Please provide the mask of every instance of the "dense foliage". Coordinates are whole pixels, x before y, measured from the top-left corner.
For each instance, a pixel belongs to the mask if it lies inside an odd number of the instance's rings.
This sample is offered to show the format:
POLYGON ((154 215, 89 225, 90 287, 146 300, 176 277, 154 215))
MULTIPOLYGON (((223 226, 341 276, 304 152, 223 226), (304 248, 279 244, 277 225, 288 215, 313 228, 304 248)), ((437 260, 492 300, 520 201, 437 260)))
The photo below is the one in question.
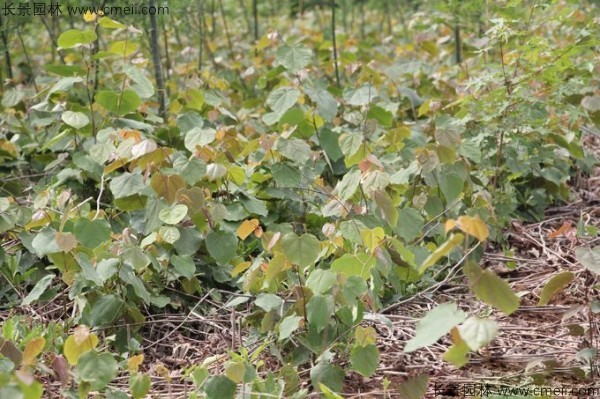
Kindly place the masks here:
MULTIPOLYGON (((333 399, 343 389, 344 376, 351 371, 371 377, 378 367, 377 333, 371 322, 387 323, 381 309, 462 272, 474 296, 508 315, 518 309, 519 299, 504 280, 477 265, 488 239, 502 242, 501 229, 513 218, 539 220, 548 204, 569 199, 568 182, 578 173, 588 173, 595 161, 582 145, 583 134, 599 134, 600 114, 597 53, 599 32, 594 5, 574 1, 433 2, 396 7, 390 2, 339 2, 336 36, 329 26, 330 4, 307 2, 294 20, 286 11, 258 1, 262 36, 256 41, 246 38, 254 27, 235 1, 210 11, 180 4, 154 24, 144 19, 89 14, 69 26, 62 20, 54 40, 39 40, 43 25, 3 17, 3 34, 13 60, 24 72, 2 87, 0 135, 0 308, 16 310, 3 325, 0 340, 0 397, 43 397, 42 378, 53 370, 65 384, 64 395, 78 398, 98 390, 110 398, 127 397, 109 384, 120 374, 127 375, 130 395, 142 399, 151 388, 150 377, 139 369, 144 355, 140 335, 148 313, 188 311, 205 295, 227 302, 226 308, 247 309, 245 343, 226 358, 211 359, 185 370, 196 390, 190 397, 227 398, 238 392, 300 398, 315 390, 333 399), (37 305, 59 300, 66 307, 67 324, 41 324, 37 305), (163 70, 155 71, 152 55, 161 44, 163 70), (266 369, 264 356, 274 359, 266 369)), ((452 331, 453 342, 444 359, 459 367, 496 336, 496 321, 465 313, 449 302, 436 308, 417 325, 417 334, 404 348, 408 352, 431 344, 452 331)))

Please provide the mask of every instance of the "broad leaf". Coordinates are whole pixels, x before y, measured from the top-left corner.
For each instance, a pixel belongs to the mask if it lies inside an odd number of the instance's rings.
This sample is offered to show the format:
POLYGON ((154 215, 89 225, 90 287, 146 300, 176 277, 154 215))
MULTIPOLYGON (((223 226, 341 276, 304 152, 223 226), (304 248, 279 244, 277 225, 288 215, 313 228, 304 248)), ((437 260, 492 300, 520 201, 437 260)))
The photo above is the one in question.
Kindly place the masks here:
POLYGON ((476 351, 488 344, 495 338, 498 330, 498 325, 494 320, 475 317, 471 317, 458 327, 461 338, 464 340, 471 350, 476 351))
POLYGON ((463 267, 463 271, 469 280, 469 287, 479 299, 509 315, 518 309, 519 305, 519 298, 511 289, 507 282, 500 278, 490 270, 481 268, 473 262, 467 262, 463 267))
POLYGON ((288 259, 292 263, 302 267, 313 265, 318 259, 320 251, 320 242, 316 237, 310 234, 305 234, 300 237, 293 233, 287 233, 282 239, 282 247, 284 254, 288 259))
POLYGON ((596 274, 600 274, 600 246, 592 248, 588 247, 580 247, 575 249, 575 254, 580 263, 587 269, 595 273, 596 274))
POLYGON ((216 261, 222 264, 226 264, 236 255, 238 240, 235 234, 230 232, 216 231, 211 231, 207 236, 205 241, 208 252, 216 261))
POLYGON ((321 361, 314 367, 310 370, 310 376, 313 387, 318 387, 320 383, 326 386, 326 387, 335 392, 342 392, 343 386, 343 382, 345 374, 342 368, 325 361, 321 361))
POLYGON ((83 381, 90 383, 93 390, 99 390, 105 387, 116 377, 118 370, 118 364, 111 354, 107 353, 99 354, 93 351, 82 354, 77 364, 78 377, 83 381))
POLYGON ((547 305, 552 297, 567 287, 575 277, 574 273, 567 271, 555 275, 547 282, 542 290, 538 304, 538 306, 542 306, 547 305))
POLYGON ((377 347, 373 343, 365 346, 359 346, 357 345, 353 347, 350 353, 350 361, 353 369, 365 377, 369 377, 373 375, 377 369, 380 357, 377 347))
POLYGON ((429 311, 425 317, 418 322, 415 333, 415 337, 409 340, 404 348, 404 352, 408 353, 420 348, 433 344, 450 331, 454 327, 463 322, 467 315, 453 303, 446 303, 440 305, 429 311))
POLYGON ((40 279, 36 284, 30 293, 24 298, 22 302, 22 306, 27 306, 36 301, 45 293, 47 289, 50 285, 52 281, 54 276, 53 274, 49 274, 40 279))
POLYGON ((331 271, 342 273, 348 276, 359 276, 364 280, 368 280, 371 276, 371 270, 376 264, 375 256, 364 253, 360 253, 356 255, 346 254, 335 260, 331 265, 331 271))
POLYGON ((284 66, 289 72, 295 73, 309 64, 312 57, 312 51, 308 48, 302 45, 291 46, 286 44, 277 50, 276 55, 277 63, 284 66))
POLYGON ((92 305, 92 309, 90 315, 90 325, 93 327, 97 327, 111 324, 113 322, 120 316, 119 314, 123 306, 123 301, 114 295, 110 294, 102 296, 92 305))
POLYGON ((308 303, 306 307, 308 322, 312 326, 319 332, 320 332, 328 325, 334 310, 334 301, 332 295, 314 295, 308 303))

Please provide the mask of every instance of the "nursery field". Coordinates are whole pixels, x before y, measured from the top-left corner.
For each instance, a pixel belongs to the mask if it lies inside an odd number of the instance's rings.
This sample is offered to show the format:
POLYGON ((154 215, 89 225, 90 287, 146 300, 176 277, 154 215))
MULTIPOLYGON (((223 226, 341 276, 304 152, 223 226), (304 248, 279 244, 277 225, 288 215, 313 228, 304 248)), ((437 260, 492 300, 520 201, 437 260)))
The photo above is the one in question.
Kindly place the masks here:
POLYGON ((194 0, 10 2, 0 1, 0 399, 83 398, 242 398, 575 398, 600 397, 600 167, 600 4, 593 0, 194 0))

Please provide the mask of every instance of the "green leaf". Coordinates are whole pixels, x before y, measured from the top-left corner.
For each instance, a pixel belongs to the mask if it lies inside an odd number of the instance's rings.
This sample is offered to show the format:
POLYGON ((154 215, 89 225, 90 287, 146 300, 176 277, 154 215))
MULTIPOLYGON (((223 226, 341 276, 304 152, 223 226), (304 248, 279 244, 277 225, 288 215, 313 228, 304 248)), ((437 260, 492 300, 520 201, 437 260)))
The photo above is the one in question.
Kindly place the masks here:
POLYGON ((123 302, 114 295, 110 294, 101 296, 92 306, 90 314, 90 325, 93 327, 98 327, 106 325, 109 325, 119 317, 119 313, 123 306, 123 302))
POLYGON ((331 316, 334 311, 334 301, 332 295, 314 295, 307 304, 306 308, 308 323, 315 328, 320 333, 329 323, 331 316))
POLYGON ((161 226, 159 229, 158 234, 166 243, 173 244, 179 240, 180 236, 179 230, 174 226, 161 226))
POLYGON ((467 344, 471 350, 476 351, 491 342, 496 336, 498 329, 498 325, 494 320, 475 317, 471 317, 458 327, 458 330, 461 337, 467 344))
POLYGON ((364 137, 362 133, 356 132, 343 133, 339 138, 339 145, 341 150, 344 155, 348 158, 355 154, 359 149, 363 143, 364 137))
POLYGON ((151 379, 147 374, 137 373, 130 376, 129 383, 130 390, 132 395, 134 399, 141 399, 145 397, 148 393, 150 389, 151 385, 151 379))
POLYGON ((312 57, 312 51, 305 46, 301 45, 291 46, 286 44, 278 49, 276 53, 276 59, 278 64, 284 66, 290 73, 295 73, 309 64, 312 57))
POLYGON ((87 30, 83 31, 72 29, 61 34, 57 39, 57 43, 59 47, 65 49, 74 47, 80 45, 85 44, 89 44, 97 39, 96 33, 92 30, 87 30))
POLYGON ((290 165, 286 163, 276 163, 271 168, 271 172, 276 183, 284 187, 291 187, 298 186, 301 181, 301 174, 298 168, 294 166, 290 165))
POLYGON ((78 112, 66 111, 61 115, 61 119, 68 125, 76 129, 80 129, 84 127, 90 123, 89 119, 84 113, 78 112))
POLYGON ((321 148, 323 149, 331 161, 334 162, 343 157, 344 155, 341 150, 339 142, 339 135, 328 128, 324 128, 318 137, 321 148))
POLYGON ((30 293, 24 298, 22 302, 22 306, 26 306, 29 305, 40 298, 46 291, 50 285, 52 281, 54 276, 53 274, 49 274, 40 279, 36 284, 30 293))
POLYGON ((547 305, 552 297, 561 291, 568 286, 575 277, 574 273, 567 271, 555 275, 547 282, 542 290, 538 304, 538 306, 542 306, 547 305))
POLYGON ((279 335, 278 340, 281 341, 288 338, 290 335, 300 327, 300 322, 302 319, 302 317, 295 315, 285 317, 280 323, 279 326, 279 335))
POLYGON ((75 257, 81 269, 83 277, 87 280, 94 283, 95 285, 100 287, 103 286, 105 279, 101 276, 97 270, 91 263, 89 257, 85 253, 81 252, 76 255, 75 257))
POLYGON ((195 127, 190 130, 185 134, 184 145, 190 152, 194 153, 197 146, 201 147, 207 145, 211 143, 215 140, 216 134, 216 130, 210 127, 206 128, 199 127, 195 127))
POLYGON ((84 246, 88 248, 93 249, 110 239, 111 231, 110 225, 107 221, 100 219, 92 220, 82 217, 76 221, 74 228, 74 232, 79 242, 84 246))
POLYGON ((509 315, 519 308, 519 298, 511 289, 507 282, 499 277, 489 269, 483 269, 473 262, 467 262, 463 267, 463 272, 468 278, 470 288, 479 299, 509 315))
POLYGON ((335 260, 331 265, 331 271, 341 273, 347 276, 359 276, 364 280, 371 278, 371 269, 376 265, 376 260, 374 256, 364 253, 360 253, 356 255, 350 254, 345 254, 341 257, 335 260))
POLYGON ((336 100, 327 90, 320 88, 314 90, 310 88, 306 87, 305 90, 306 93, 313 102, 317 104, 317 110, 320 116, 322 116, 327 122, 332 122, 337 114, 338 110, 338 105, 336 100))
POLYGON ((439 174, 439 181, 440 187, 446 199, 447 203, 453 202, 462 192, 464 184, 464 180, 461 176, 454 172, 450 171, 451 172, 443 172, 439 174))
POLYGON ((221 376, 214 376, 209 379, 206 382, 203 388, 207 399, 232 399, 234 398, 237 386, 232 380, 225 376, 219 375, 221 376))
POLYGON ((272 310, 279 311, 284 301, 279 296, 272 294, 259 294, 256 298, 255 305, 268 312, 272 310))
POLYGON ((316 237, 310 234, 305 234, 299 237, 293 233, 288 233, 283 237, 281 242, 284 255, 288 258, 289 261, 299 266, 304 267, 313 265, 318 259, 320 251, 320 242, 316 237))
POLYGON ((397 209, 392 200, 385 190, 376 190, 371 193, 372 197, 376 204, 379 209, 382 219, 388 223, 391 227, 395 227, 398 222, 399 214, 397 209))
POLYGON ((150 294, 146 288, 143 281, 135 275, 133 268, 129 265, 123 265, 119 271, 119 278, 124 282, 132 286, 134 291, 136 295, 140 298, 147 304, 151 304, 151 299, 150 294))
POLYGON ((376 105, 372 105, 369 109, 367 116, 367 118, 371 119, 375 119, 382 126, 388 128, 392 126, 393 120, 393 114, 390 112, 376 105))
POLYGON ((401 383, 398 389, 400 397, 404 399, 421 399, 425 397, 427 390, 429 379, 427 375, 423 374, 411 378, 401 383))
POLYGON ((138 48, 138 44, 134 42, 130 41, 115 41, 108 47, 108 52, 116 54, 120 56, 125 57, 130 55, 135 52, 138 48))
POLYGON ((173 266, 176 275, 191 279, 194 275, 196 271, 196 267, 192 258, 192 257, 188 256, 172 255, 170 261, 173 266))
POLYGON ((102 27, 108 29, 117 29, 123 28, 127 27, 123 24, 113 20, 108 17, 100 17, 102 18, 98 19, 98 24, 102 27))
POLYGON ((51 253, 62 252, 56 239, 56 231, 48 228, 40 231, 34 238, 31 244, 36 253, 40 257, 51 253))
POLYGON ((379 352, 375 344, 370 344, 365 346, 359 346, 357 345, 352 348, 350 355, 350 361, 353 369, 365 377, 369 377, 373 375, 377 369, 379 362, 379 352))
POLYGON ((300 96, 300 90, 290 87, 281 87, 272 91, 269 95, 266 100, 266 104, 272 109, 274 114, 273 119, 268 122, 274 122, 272 123, 279 121, 286 111, 292 107, 296 103, 300 96))
POLYGON ((172 206, 161 209, 159 213, 159 219, 163 222, 167 224, 173 225, 177 224, 183 220, 187 214, 188 210, 188 206, 181 204, 177 204, 172 206))
POLYGON ((208 251, 212 258, 221 264, 226 264, 236 255, 238 242, 237 236, 233 232, 215 231, 211 231, 207 236, 205 241, 208 251))
POLYGON ((125 68, 125 72, 129 78, 133 81, 134 85, 131 85, 131 89, 137 93, 140 97, 145 99, 153 97, 155 91, 152 83, 144 74, 141 69, 134 66, 129 66, 125 68))
POLYGON ((345 374, 342 368, 325 361, 321 361, 314 367, 310 370, 310 376, 313 387, 318 387, 320 383, 326 386, 326 387, 335 392, 342 392, 345 374))
POLYGON ((361 181, 362 173, 358 168, 352 171, 345 174, 341 181, 337 184, 334 192, 336 192, 342 200, 347 200, 353 196, 359 185, 361 181))
POLYGON ((349 105, 358 106, 366 105, 373 101, 377 93, 376 89, 370 85, 365 85, 361 87, 356 89, 352 88, 346 88, 343 93, 343 98, 345 102, 349 105))
POLYGON ((96 97, 96 101, 106 109, 116 114, 121 116, 136 110, 141 103, 141 100, 137 93, 132 90, 125 90, 121 93, 106 90, 102 91, 99 91, 96 97))
POLYGON ((277 150, 284 156, 288 159, 296 163, 304 163, 308 161, 311 157, 312 153, 311 147, 303 140, 299 139, 288 139, 290 140, 279 139, 277 143, 277 150))
POLYGON ((394 231, 408 243, 419 235, 424 225, 424 219, 419 211, 413 208, 403 208, 398 213, 398 220, 394 227, 394 231))
POLYGON ((205 175, 207 171, 207 166, 205 162, 199 158, 192 156, 189 159, 184 157, 180 157, 175 160, 173 166, 179 173, 189 185, 193 185, 202 179, 205 175))
POLYGON ((306 286, 311 289, 312 292, 317 295, 322 294, 328 291, 333 287, 337 280, 336 274, 328 270, 319 269, 315 269, 309 276, 306 281, 306 286))
POLYGON ((419 321, 416 326, 415 337, 409 340, 404 348, 404 352, 408 353, 418 349, 435 343, 443 336, 448 333, 451 329, 464 321, 466 317, 465 313, 457 307, 456 303, 445 303, 438 306, 428 312, 426 316, 419 321))
POLYGON ((468 363, 468 359, 467 355, 469 352, 469 347, 464 340, 459 341, 461 342, 451 345, 450 348, 443 354, 443 359, 454 365, 455 367, 459 368, 463 366, 468 363))
POLYGON ((98 354, 94 351, 90 351, 82 354, 77 363, 77 369, 79 378, 83 381, 90 383, 92 390, 99 390, 104 388, 117 376, 118 368, 118 364, 111 354, 107 353, 98 354))
POLYGON ((575 254, 580 263, 587 269, 598 275, 600 272, 600 246, 592 248, 588 247, 580 247, 575 249, 575 254))
POLYGON ((112 179, 109 186, 112 193, 115 198, 121 198, 130 196, 138 193, 144 189, 145 187, 144 181, 142 175, 137 173, 133 174, 128 172, 124 172, 124 173, 112 179))

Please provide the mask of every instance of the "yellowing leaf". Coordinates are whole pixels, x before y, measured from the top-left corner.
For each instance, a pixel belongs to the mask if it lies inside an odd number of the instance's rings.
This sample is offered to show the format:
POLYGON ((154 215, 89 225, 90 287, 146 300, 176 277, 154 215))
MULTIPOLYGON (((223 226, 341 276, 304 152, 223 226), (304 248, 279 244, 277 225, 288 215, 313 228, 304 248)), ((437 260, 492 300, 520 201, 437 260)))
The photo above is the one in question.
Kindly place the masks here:
POLYGON ((245 261, 247 262, 242 262, 237 264, 233 269, 231 272, 232 277, 235 277, 240 274, 246 270, 250 267, 252 263, 245 261))
POLYGON ((429 99, 422 104, 421 105, 418 110, 418 117, 420 117, 428 113, 430 109, 430 103, 431 101, 429 99))
POLYGON ((547 305, 552 297, 556 294, 565 289, 571 282, 575 276, 573 272, 566 271, 553 276, 546 284, 542 290, 538 304, 540 306, 547 305))
POLYGON ((69 336, 65 342, 63 349, 63 353, 70 365, 76 365, 81 355, 89 351, 94 349, 98 344, 99 340, 95 334, 90 334, 87 339, 83 340, 79 345, 76 341, 75 335, 69 336))
POLYGON ((128 359, 128 370, 131 372, 135 372, 137 373, 139 369, 139 366, 143 363, 144 357, 143 353, 138 355, 132 356, 132 357, 128 359))
POLYGON ((466 216, 460 216, 457 221, 449 220, 447 221, 445 227, 446 231, 448 231, 455 227, 457 227, 464 232, 469 235, 474 237, 480 241, 485 241, 489 236, 489 230, 486 224, 477 216, 473 217, 464 215, 466 216))
POLYGON ((68 233, 56 232, 55 234, 55 238, 58 248, 63 252, 69 252, 77 246, 77 242, 75 237, 72 233, 68 233))
POLYGON ((462 234, 458 233, 451 236, 446 242, 441 245, 432 253, 427 257, 419 269, 419 273, 422 274, 430 267, 434 265, 437 261, 443 257, 448 255, 452 249, 461 244, 464 238, 462 234))
POLYGON ((385 236, 384 230, 380 227, 375 228, 370 230, 369 229, 365 229, 361 231, 361 236, 364 245, 368 248, 372 254, 375 250, 383 240, 385 236))
POLYGON ((445 231, 446 233, 451 230, 455 228, 456 226, 456 220, 450 219, 446 221, 445 226, 445 231))
POLYGON ((259 227, 259 223, 258 219, 249 219, 251 220, 246 220, 241 224, 237 230, 237 234, 240 239, 244 240, 253 232, 259 227))
POLYGON ((46 342, 44 338, 40 336, 35 338, 27 344, 23 352, 23 365, 35 365, 35 358, 40 354, 44 347, 46 342))

